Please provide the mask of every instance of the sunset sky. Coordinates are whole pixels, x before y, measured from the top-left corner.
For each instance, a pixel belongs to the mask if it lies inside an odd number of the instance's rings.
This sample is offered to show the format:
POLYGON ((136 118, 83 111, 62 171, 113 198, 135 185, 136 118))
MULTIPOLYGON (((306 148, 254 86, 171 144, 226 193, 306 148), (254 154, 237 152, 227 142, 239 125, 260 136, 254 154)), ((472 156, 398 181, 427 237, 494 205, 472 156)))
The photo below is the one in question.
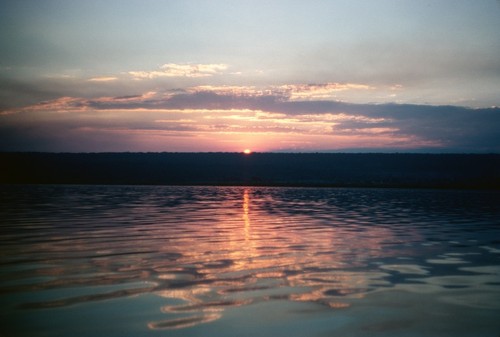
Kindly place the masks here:
POLYGON ((242 151, 247 148, 256 151, 310 152, 318 151, 429 152, 500 152, 500 0, 383 0, 371 1, 349 0, 312 1, 278 0, 188 0, 154 1, 111 0, 7 1, 0 1, 0 151, 106 152, 111 151, 242 151))

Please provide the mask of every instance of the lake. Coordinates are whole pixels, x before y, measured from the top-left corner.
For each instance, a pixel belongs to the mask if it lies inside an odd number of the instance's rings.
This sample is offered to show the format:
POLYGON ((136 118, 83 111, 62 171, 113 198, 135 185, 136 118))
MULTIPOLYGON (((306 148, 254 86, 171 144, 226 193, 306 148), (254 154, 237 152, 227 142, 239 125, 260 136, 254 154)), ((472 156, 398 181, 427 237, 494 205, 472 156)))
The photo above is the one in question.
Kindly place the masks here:
POLYGON ((312 188, 36 185, 2 185, 0 189, 0 336, 287 336, 500 336, 500 191, 312 188))

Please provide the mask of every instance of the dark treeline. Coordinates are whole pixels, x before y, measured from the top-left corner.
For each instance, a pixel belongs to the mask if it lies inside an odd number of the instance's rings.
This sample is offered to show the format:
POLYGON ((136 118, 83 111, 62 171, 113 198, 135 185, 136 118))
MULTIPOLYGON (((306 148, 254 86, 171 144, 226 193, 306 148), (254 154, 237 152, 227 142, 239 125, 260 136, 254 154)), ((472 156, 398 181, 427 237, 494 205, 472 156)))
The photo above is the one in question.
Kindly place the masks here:
POLYGON ((19 184, 122 184, 199 185, 310 186, 366 187, 471 188, 500 189, 500 154, 379 154, 255 153, 248 155, 237 153, 39 153, 0 153, 1 174, 0 183, 19 184))

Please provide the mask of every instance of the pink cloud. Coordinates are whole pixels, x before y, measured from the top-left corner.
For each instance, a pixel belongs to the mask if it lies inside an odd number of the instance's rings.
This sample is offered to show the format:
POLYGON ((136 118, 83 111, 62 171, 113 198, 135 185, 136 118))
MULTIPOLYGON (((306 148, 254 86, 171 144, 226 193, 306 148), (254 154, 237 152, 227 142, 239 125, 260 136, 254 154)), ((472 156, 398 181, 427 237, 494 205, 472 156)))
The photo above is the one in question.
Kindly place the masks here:
POLYGON ((498 108, 474 109, 460 107, 386 104, 351 104, 334 101, 316 100, 297 101, 291 98, 290 91, 315 93, 323 90, 351 90, 347 85, 301 86, 287 85, 280 93, 277 87, 267 91, 250 86, 196 86, 183 91, 149 91, 139 95, 97 97, 93 99, 67 96, 34 104, 0 116, 4 131, 3 144, 11 143, 35 129, 39 130, 36 135, 44 134, 49 139, 56 133, 76 136, 75 130, 79 129, 78 140, 85 136, 115 139, 126 139, 127 133, 136 140, 136 144, 149 144, 147 149, 151 150, 152 138, 165 142, 173 152, 181 149, 168 140, 183 138, 182 151, 191 143, 193 151, 203 142, 204 147, 219 151, 226 141, 227 150, 239 150, 227 144, 233 144, 262 151, 273 149, 284 149, 287 144, 301 144, 301 149, 319 150, 364 147, 386 147, 406 149, 419 147, 434 148, 499 149, 498 126, 500 116, 498 108))

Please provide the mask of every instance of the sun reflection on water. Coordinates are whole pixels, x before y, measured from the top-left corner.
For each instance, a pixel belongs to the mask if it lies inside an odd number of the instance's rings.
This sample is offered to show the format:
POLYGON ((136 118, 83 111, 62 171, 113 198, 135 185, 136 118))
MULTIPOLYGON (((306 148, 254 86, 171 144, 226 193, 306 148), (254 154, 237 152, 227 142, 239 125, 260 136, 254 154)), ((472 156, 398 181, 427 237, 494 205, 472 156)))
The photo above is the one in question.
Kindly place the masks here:
POLYGON ((243 217, 244 223, 245 237, 245 241, 249 241, 250 239, 250 229, 249 206, 250 199, 249 194, 249 190, 247 187, 245 190, 244 188, 243 199, 243 217))
MULTIPOLYGON (((212 235, 212 240, 201 241, 189 246, 189 254, 186 254, 186 243, 174 245, 183 257, 176 261, 176 268, 190 269, 194 276, 175 283, 175 277, 170 278, 173 282, 170 287, 182 287, 182 291, 177 290, 163 290, 156 293, 161 296, 181 300, 187 304, 169 306, 162 311, 170 314, 190 312, 199 317, 190 321, 181 320, 182 324, 175 325, 177 318, 170 318, 161 324, 151 323, 149 327, 160 329, 184 328, 189 324, 195 325, 216 319, 213 313, 217 312, 221 318, 224 309, 270 300, 282 300, 315 302, 331 309, 346 308, 350 306, 349 300, 361 298, 376 285, 387 283, 384 278, 387 274, 381 271, 375 272, 357 271, 364 268, 367 260, 387 254, 383 249, 383 242, 394 240, 390 229, 377 227, 357 228, 345 228, 331 213, 328 225, 324 225, 304 231, 304 224, 311 223, 311 216, 281 213, 273 214, 261 207, 262 200, 257 204, 252 203, 252 188, 243 188, 242 193, 241 214, 229 212, 214 215, 210 225, 197 227, 197 236, 205 238, 212 235)), ((233 210, 234 200, 222 200, 220 209, 233 210)))

